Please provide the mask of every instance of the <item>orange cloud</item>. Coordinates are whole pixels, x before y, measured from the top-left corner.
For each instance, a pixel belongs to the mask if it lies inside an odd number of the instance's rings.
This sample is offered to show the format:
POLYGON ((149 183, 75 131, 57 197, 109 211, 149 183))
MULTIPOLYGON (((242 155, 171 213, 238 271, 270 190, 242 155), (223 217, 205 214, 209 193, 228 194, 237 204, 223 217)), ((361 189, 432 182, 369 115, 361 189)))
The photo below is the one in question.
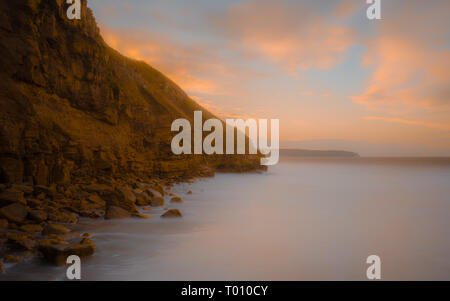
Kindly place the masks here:
POLYGON ((283 69, 293 73, 297 71, 313 68, 328 69, 341 62, 346 51, 354 42, 354 31, 346 27, 332 24, 327 22, 329 16, 316 14, 311 8, 299 3, 280 1, 263 0, 261 1, 251 1, 235 5, 224 15, 220 17, 216 23, 228 36, 233 47, 243 47, 245 51, 251 54, 257 54, 264 58, 280 65, 283 69))
POLYGON ((450 1, 435 1, 431 2, 411 0, 407 2, 407 7, 400 9, 385 10, 386 15, 378 24, 378 35, 366 43, 367 51, 364 57, 363 64, 375 68, 365 91, 361 94, 353 97, 354 101, 368 106, 373 109, 410 111, 424 108, 441 111, 450 111, 450 56, 448 32, 450 25, 450 1))

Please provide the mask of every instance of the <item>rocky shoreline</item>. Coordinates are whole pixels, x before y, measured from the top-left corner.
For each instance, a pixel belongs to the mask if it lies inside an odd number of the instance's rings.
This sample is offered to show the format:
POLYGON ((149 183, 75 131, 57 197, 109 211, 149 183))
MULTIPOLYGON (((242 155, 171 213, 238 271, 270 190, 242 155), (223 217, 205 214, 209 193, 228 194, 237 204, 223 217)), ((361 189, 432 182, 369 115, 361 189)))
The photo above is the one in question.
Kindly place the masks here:
MULTIPOLYGON (((95 253, 95 243, 89 236, 69 230, 82 217, 97 219, 147 218, 138 211, 139 206, 163 206, 166 193, 173 183, 189 181, 194 178, 213 176, 216 171, 229 172, 247 172, 266 169, 260 163, 261 155, 175 155, 171 150, 172 131, 171 126, 174 120, 184 118, 192 121, 195 111, 201 111, 205 118, 216 118, 192 99, 176 84, 160 72, 143 62, 125 57, 107 45, 101 35, 95 19, 85 0, 81 1, 81 20, 68 20, 66 13, 69 4, 59 0, 16 0, 0 2, 0 131, 0 271, 4 270, 3 263, 21 262, 28 258, 41 257, 49 262, 60 264, 67 254, 85 256, 95 253)), ((181 212, 174 210, 163 213, 163 217, 181 217, 181 212)), ((179 204, 183 200, 173 194, 172 201, 179 204)))
MULTIPOLYGON (((71 230, 72 226, 78 223, 80 218, 102 219, 147 218, 151 217, 140 213, 140 207, 148 211, 153 207, 165 207, 164 196, 168 196, 171 203, 180 203, 184 201, 177 195, 168 191, 178 181, 154 179, 136 179, 128 181, 117 179, 97 178, 92 180, 69 185, 60 185, 54 184, 49 186, 20 184, 0 185, 0 272, 5 273, 4 264, 25 262, 33 258, 39 258, 44 262, 61 266, 66 264, 66 258, 71 255, 77 255, 83 257, 92 255, 95 251, 95 243, 90 233, 81 233, 71 230)), ((161 218, 177 218, 182 217, 182 213, 177 209, 167 209, 161 218)), ((183 182, 194 182, 192 178, 183 182)))

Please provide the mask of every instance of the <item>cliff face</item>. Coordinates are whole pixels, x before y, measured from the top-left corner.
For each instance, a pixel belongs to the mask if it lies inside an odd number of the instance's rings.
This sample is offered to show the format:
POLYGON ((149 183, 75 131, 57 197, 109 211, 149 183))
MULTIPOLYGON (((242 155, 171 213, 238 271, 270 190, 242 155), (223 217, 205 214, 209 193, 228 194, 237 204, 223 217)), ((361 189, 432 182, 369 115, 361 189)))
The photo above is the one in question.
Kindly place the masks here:
POLYGON ((113 175, 138 175, 177 177, 204 175, 218 168, 237 171, 244 171, 259 168, 259 158, 255 156, 173 156, 169 146, 173 134, 170 130, 171 122, 178 118, 192 119, 194 110, 203 110, 205 118, 214 117, 188 97, 181 89, 162 74, 144 63, 126 58, 106 45, 101 36, 91 11, 87 6, 86 1, 82 1, 82 20, 68 20, 66 16, 67 4, 62 0, 15 0, 0 2, 0 183, 15 183, 26 182, 39 185, 47 185, 53 183, 70 183, 74 178, 102 174, 113 175))

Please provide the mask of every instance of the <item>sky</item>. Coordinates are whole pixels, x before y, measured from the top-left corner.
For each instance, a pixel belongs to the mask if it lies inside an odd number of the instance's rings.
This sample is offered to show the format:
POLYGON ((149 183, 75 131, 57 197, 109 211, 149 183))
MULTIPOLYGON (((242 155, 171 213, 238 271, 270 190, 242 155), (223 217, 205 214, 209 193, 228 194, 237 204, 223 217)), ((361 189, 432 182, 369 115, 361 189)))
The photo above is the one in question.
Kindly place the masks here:
POLYGON ((126 56, 145 61, 171 78, 195 100, 220 117, 230 117, 280 119, 280 137, 283 146, 328 149, 345 149, 359 152, 363 155, 450 156, 450 0, 381 0, 382 20, 369 20, 366 15, 368 5, 365 0, 251 0, 91 0, 87 3, 93 10, 105 41, 126 56))

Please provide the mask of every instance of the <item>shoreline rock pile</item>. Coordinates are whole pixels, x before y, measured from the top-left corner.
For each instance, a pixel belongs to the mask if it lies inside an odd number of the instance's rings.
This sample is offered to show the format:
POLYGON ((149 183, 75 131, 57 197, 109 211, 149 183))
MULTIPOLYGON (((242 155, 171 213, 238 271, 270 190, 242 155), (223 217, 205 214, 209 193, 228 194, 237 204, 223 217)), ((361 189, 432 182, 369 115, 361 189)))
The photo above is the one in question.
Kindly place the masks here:
MULTIPOLYGON (((29 258, 39 257, 51 263, 59 265, 65 264, 65 259, 70 255, 77 255, 81 257, 92 255, 95 251, 95 242, 89 238, 91 234, 87 233, 82 235, 71 230, 71 226, 77 223, 83 217, 97 219, 148 218, 140 213, 139 207, 164 207, 164 197, 167 193, 164 186, 171 187, 172 183, 151 179, 130 182, 111 179, 87 179, 82 183, 67 185, 60 185, 54 184, 49 186, 24 184, 18 185, 9 185, 1 184, 0 189, 0 258, 5 263, 17 263, 29 258)), ((182 217, 181 211, 173 209, 163 213, 162 217, 182 217)), ((181 198, 176 195, 177 201, 182 202, 181 198)), ((0 271, 5 271, 2 263, 0 271)))

